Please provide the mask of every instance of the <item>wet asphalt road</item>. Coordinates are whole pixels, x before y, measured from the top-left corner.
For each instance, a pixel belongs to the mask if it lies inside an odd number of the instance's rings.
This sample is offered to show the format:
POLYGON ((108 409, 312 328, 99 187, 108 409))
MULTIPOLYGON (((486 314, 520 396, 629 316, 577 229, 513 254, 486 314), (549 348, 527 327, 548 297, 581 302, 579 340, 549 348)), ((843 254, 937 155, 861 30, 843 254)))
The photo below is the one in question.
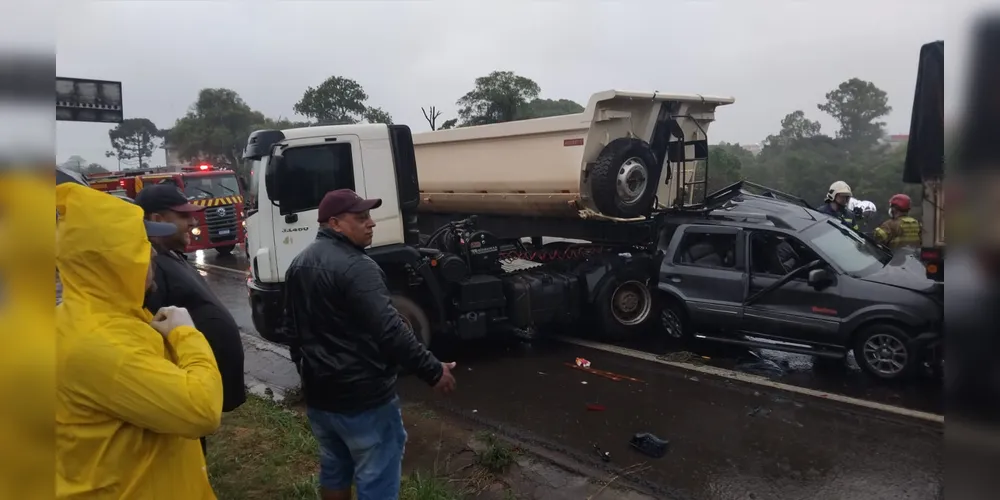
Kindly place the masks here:
MULTIPOLYGON (((698 355, 697 362, 719 367, 756 374, 784 383, 930 413, 943 414, 943 394, 940 382, 923 380, 905 384, 873 383, 857 366, 850 355, 845 362, 823 360, 814 366, 813 357, 767 350, 751 351, 745 348, 715 343, 700 343, 684 347, 698 355)), ((239 274, 217 271, 205 273, 211 282, 218 283, 216 290, 233 309, 238 323, 247 332, 254 332, 247 305, 245 288, 239 274), (235 282, 240 286, 231 286, 235 282)), ((661 355, 678 354, 679 347, 663 337, 651 337, 614 343, 620 346, 661 355)), ((238 248, 233 255, 226 257, 219 256, 212 251, 190 256, 192 261, 244 272, 249 266, 238 248)))
MULTIPOLYGON (((399 389, 405 399, 418 400, 496 427, 516 438, 557 450, 610 473, 641 462, 646 468, 628 476, 664 498, 721 499, 936 499, 942 480, 942 429, 938 426, 869 410, 777 391, 577 346, 539 341, 529 344, 511 341, 435 348, 440 357, 458 362, 459 391, 447 398, 438 397, 417 379, 402 378, 399 389), (671 442, 664 458, 647 458, 629 447, 628 440, 636 432, 649 432, 671 442), (632 377, 642 382, 615 381, 567 367, 577 356, 590 360, 594 368, 632 377), (611 462, 602 463, 593 446, 611 454, 611 462), (587 404, 603 404, 605 411, 587 411, 587 404)), ((939 396, 933 386, 889 387, 874 385, 846 366, 812 369, 807 357, 763 352, 763 363, 745 350, 711 346, 698 350, 713 365, 747 370, 791 383, 907 407, 940 413, 939 396)), ((242 275, 206 268, 206 278, 246 332, 254 333, 242 275)), ((290 385, 294 374, 281 358, 266 353, 247 357, 249 371, 259 378, 278 377, 279 385, 290 385)), ((237 257, 217 258, 212 254, 191 260, 243 271, 246 263, 237 257)), ((662 353, 670 346, 647 340, 628 343, 629 347, 662 353)))

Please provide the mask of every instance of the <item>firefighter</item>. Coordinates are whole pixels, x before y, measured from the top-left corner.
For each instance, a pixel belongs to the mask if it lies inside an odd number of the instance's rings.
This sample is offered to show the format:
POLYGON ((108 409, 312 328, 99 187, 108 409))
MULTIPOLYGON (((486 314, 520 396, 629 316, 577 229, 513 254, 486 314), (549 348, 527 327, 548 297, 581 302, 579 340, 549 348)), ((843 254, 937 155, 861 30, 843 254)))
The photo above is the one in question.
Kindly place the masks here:
POLYGON ((918 249, 921 245, 922 239, 922 228, 920 222, 908 215, 911 208, 911 198, 905 194, 895 194, 889 201, 890 206, 889 211, 891 218, 877 228, 874 235, 877 241, 895 250, 902 248, 918 249))
POLYGON ((826 195, 824 205, 817 210, 820 212, 838 218, 847 226, 860 233, 860 227, 857 222, 855 214, 848 208, 850 200, 853 195, 850 187, 845 181, 835 181, 830 187, 826 195))

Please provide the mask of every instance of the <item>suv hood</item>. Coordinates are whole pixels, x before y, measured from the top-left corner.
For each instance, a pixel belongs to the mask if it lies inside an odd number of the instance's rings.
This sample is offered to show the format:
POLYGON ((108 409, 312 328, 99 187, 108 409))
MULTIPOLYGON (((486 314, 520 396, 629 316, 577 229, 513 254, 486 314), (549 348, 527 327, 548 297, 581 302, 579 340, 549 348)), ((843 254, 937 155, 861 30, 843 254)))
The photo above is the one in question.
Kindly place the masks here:
POLYGON ((925 293, 935 293, 939 284, 926 277, 926 270, 923 264, 914 256, 907 254, 896 254, 884 268, 861 278, 862 280, 925 293))

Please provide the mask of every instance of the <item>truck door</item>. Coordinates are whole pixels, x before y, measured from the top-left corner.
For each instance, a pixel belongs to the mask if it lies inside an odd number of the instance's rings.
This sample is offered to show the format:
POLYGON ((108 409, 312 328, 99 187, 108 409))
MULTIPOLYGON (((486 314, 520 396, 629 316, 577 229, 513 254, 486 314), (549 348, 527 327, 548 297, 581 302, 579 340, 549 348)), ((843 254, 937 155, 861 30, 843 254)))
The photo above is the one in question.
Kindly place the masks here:
POLYGON ((352 189, 362 196, 366 196, 365 179, 359 136, 353 135, 340 135, 289 141, 281 154, 283 158, 280 169, 274 173, 278 193, 268 195, 279 205, 272 211, 274 237, 276 248, 274 249, 278 276, 283 276, 292 260, 315 239, 318 228, 317 208, 324 195, 330 191, 346 188, 352 189))
POLYGON ((808 247, 792 236, 773 231, 756 230, 748 235, 747 256, 749 284, 748 289, 748 298, 754 298, 744 308, 742 330, 751 335, 789 343, 799 341, 810 344, 843 345, 843 339, 838 338, 843 312, 839 291, 839 283, 817 291, 807 283, 807 272, 799 274, 773 289, 755 297, 758 292, 776 283, 793 270, 820 258, 808 247))

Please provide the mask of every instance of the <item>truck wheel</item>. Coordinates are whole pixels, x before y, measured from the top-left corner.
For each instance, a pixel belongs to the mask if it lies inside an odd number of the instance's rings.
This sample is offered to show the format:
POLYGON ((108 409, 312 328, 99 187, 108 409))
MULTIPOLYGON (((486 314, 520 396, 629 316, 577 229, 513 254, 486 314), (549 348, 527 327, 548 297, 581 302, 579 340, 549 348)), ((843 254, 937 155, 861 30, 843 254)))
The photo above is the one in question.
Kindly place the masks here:
POLYGON ((411 299, 402 295, 392 295, 391 300, 392 304, 400 314, 404 322, 413 332, 417 339, 425 346, 429 346, 431 338, 431 333, 430 322, 427 315, 419 305, 411 299))
POLYGON ((651 150, 649 144, 639 139, 631 138, 619 138, 610 142, 602 151, 590 172, 591 195, 597 208, 601 213, 615 217, 630 218, 645 216, 651 212, 662 167, 651 150))
POLYGON ((624 339, 641 333, 656 321, 653 296, 647 284, 648 278, 636 270, 626 269, 606 278, 596 297, 595 306, 598 325, 601 329, 600 336, 612 340, 624 339))
POLYGON ((909 337, 904 330, 894 325, 885 323, 880 323, 866 327, 857 335, 853 348, 854 356, 857 363, 865 372, 877 378, 887 381, 903 380, 909 377, 919 362, 919 356, 914 352, 909 337))
POLYGON ((225 246, 216 247, 215 249, 219 255, 226 256, 231 255, 231 254, 235 248, 235 245, 229 245, 225 246))

